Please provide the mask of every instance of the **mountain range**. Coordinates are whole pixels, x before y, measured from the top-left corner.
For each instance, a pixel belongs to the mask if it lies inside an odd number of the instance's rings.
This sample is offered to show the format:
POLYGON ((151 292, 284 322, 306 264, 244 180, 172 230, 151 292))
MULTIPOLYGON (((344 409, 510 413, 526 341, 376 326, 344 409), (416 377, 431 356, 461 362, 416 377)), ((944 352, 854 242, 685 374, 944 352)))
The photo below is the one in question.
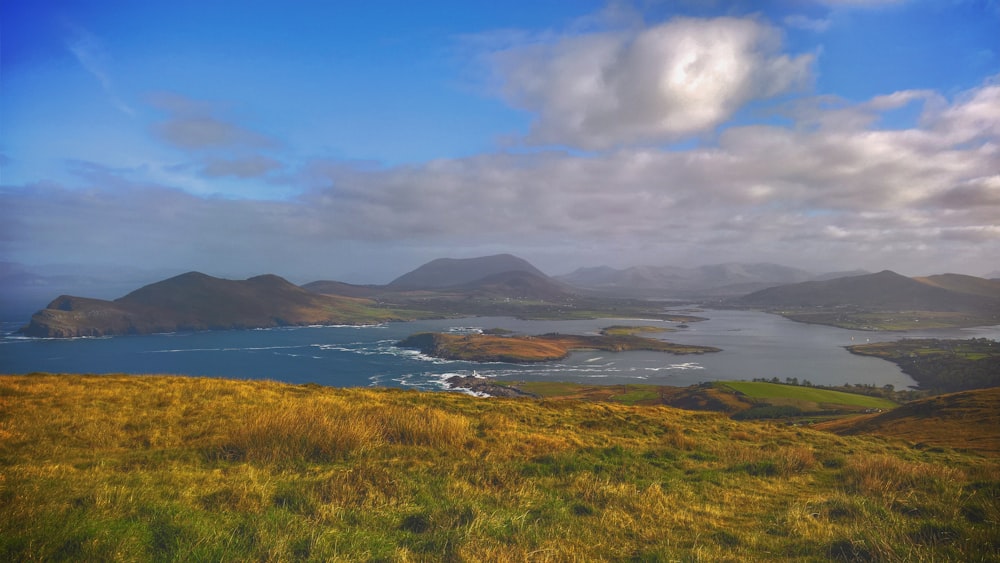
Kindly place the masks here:
POLYGON ((705 297, 737 295, 723 302, 731 306, 771 309, 790 308, 835 309, 849 306, 852 310, 972 312, 958 323, 987 324, 1000 309, 1000 281, 953 274, 909 278, 887 270, 876 274, 816 276, 805 271, 772 264, 725 264, 695 268, 663 267, 639 267, 620 270, 604 267, 578 270, 568 275, 551 278, 521 258, 507 254, 465 259, 445 258, 431 261, 383 286, 349 284, 336 281, 316 281, 299 287, 273 274, 229 281, 193 271, 145 286, 117 299, 109 300, 61 295, 32 316, 30 323, 19 331, 31 337, 67 337, 318 324, 354 324, 446 315, 495 315, 559 317, 579 311, 616 311, 620 314, 638 309, 623 308, 624 300, 612 301, 596 295, 634 296, 641 291, 705 297))
POLYGON ((640 266, 618 269, 605 266, 579 269, 571 273, 555 277, 560 281, 576 287, 598 293, 638 297, 713 298, 743 295, 768 287, 814 280, 819 280, 868 273, 864 271, 838 272, 818 275, 805 270, 769 263, 726 263, 689 268, 676 266, 640 266))

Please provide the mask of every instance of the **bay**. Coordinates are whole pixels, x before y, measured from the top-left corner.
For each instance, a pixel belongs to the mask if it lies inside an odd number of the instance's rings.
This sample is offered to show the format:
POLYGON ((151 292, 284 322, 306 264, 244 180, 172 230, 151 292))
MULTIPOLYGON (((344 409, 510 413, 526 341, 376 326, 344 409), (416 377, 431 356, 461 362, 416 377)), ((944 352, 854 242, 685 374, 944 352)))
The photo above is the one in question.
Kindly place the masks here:
POLYGON ((497 327, 523 334, 566 333, 591 335, 612 324, 676 327, 674 322, 636 319, 604 319, 561 321, 527 321, 504 317, 429 320, 361 327, 347 326, 301 327, 69 339, 29 339, 11 334, 17 325, 4 325, 5 336, 0 341, 0 373, 28 373, 32 372, 170 374, 275 380, 293 383, 315 383, 332 386, 386 386, 442 390, 445 378, 455 375, 478 375, 506 380, 568 381, 601 384, 639 383, 684 386, 707 381, 767 378, 808 380, 819 385, 866 384, 904 388, 916 383, 890 362, 849 354, 844 345, 910 337, 963 338, 982 337, 1000 339, 1000 326, 900 333, 854 331, 792 322, 779 316, 750 311, 708 310, 694 313, 709 319, 672 332, 648 335, 676 342, 715 346, 724 350, 714 354, 677 356, 655 352, 628 352, 578 351, 561 361, 530 365, 439 360, 394 345, 414 332, 431 331, 472 332, 497 327))

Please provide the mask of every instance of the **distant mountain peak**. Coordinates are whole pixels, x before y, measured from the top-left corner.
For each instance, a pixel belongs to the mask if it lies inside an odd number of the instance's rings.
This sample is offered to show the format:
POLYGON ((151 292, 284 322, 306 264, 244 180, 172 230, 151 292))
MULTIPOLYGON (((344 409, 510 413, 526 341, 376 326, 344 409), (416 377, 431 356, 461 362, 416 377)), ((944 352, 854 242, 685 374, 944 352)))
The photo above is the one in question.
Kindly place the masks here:
POLYGON ((525 260, 510 254, 499 254, 490 256, 460 259, 450 258, 441 258, 433 260, 401 276, 390 283, 387 287, 396 290, 439 289, 467 284, 497 274, 514 271, 524 271, 546 279, 546 275, 525 260))

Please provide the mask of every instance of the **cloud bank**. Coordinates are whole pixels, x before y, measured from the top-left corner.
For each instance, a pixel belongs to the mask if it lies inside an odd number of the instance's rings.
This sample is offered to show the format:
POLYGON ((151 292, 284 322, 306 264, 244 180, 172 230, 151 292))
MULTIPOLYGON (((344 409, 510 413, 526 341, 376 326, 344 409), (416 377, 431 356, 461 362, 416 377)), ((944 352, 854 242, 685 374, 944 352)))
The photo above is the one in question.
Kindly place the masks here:
MULTIPOLYGON (((759 17, 677 18, 649 27, 625 14, 615 19, 616 30, 593 31, 594 22, 564 33, 511 32, 473 38, 484 49, 503 100, 532 117, 511 150, 390 167, 366 166, 308 152, 229 114, 223 106, 175 93, 153 94, 137 125, 157 150, 129 159, 130 167, 74 161, 66 168, 74 179, 0 187, 0 256, 9 261, 69 263, 92 259, 153 269, 174 268, 237 276, 269 272, 295 276, 301 281, 381 268, 382 282, 432 258, 516 252, 554 274, 580 266, 767 261, 821 270, 893 268, 908 274, 987 271, 1000 255, 1000 75, 951 97, 929 89, 892 91, 856 102, 810 91, 817 55, 788 53, 780 30, 759 17), (920 114, 901 123, 900 111, 920 114)), ((822 32, 828 21, 800 19, 786 23, 822 32)), ((77 57, 83 64, 90 49, 82 42, 77 57)))
POLYGON ((515 46, 493 55, 505 100, 536 115, 528 141, 537 144, 567 145, 587 149, 604 149, 637 142, 668 141, 710 131, 733 116, 737 110, 750 101, 769 98, 804 87, 811 79, 812 54, 793 56, 781 52, 781 31, 760 20, 725 18, 709 19, 675 18, 663 24, 637 31, 618 31, 562 36, 536 43, 515 46))
MULTIPOLYGON (((620 260, 656 262, 655 256, 690 256, 771 260, 822 269, 826 265, 893 267, 916 273, 941 272, 1000 252, 1000 85, 993 80, 948 102, 924 92, 901 92, 854 105, 840 104, 835 111, 858 119, 825 120, 817 114, 801 128, 758 125, 728 128, 714 146, 681 152, 644 147, 623 148, 588 157, 553 151, 518 154, 497 153, 382 169, 360 169, 334 160, 314 160, 301 167, 294 181, 313 186, 287 202, 202 198, 173 188, 127 181, 119 171, 107 171, 84 190, 48 184, 2 191, 0 201, 12 219, 3 231, 0 247, 6 255, 40 254, 65 257, 103 247, 123 261, 187 264, 261 264, 255 271, 286 271, 304 256, 335 256, 354 244, 372 248, 388 242, 399 248, 425 247, 439 253, 460 241, 463 248, 520 248, 592 265, 596 255, 615 256, 620 260), (920 126, 904 129, 875 129, 879 112, 913 100, 925 102, 920 126)), ((213 174, 261 174, 275 165, 270 161, 218 162, 213 174)))

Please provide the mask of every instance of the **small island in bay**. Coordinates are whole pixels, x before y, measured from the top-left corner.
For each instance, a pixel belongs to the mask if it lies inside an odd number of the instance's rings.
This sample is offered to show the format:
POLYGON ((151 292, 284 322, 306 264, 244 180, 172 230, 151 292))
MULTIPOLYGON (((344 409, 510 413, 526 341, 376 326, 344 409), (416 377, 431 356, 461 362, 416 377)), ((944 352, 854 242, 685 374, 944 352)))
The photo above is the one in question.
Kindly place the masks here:
POLYGON ((650 328, 659 331, 659 327, 610 327, 598 335, 576 335, 555 333, 536 336, 501 336, 490 334, 416 333, 398 343, 401 347, 418 349, 425 354, 442 359, 486 362, 529 363, 559 360, 565 358, 571 351, 592 349, 616 352, 640 350, 665 352, 675 354, 700 354, 722 351, 715 347, 680 344, 639 336, 635 332, 648 332, 650 328))

